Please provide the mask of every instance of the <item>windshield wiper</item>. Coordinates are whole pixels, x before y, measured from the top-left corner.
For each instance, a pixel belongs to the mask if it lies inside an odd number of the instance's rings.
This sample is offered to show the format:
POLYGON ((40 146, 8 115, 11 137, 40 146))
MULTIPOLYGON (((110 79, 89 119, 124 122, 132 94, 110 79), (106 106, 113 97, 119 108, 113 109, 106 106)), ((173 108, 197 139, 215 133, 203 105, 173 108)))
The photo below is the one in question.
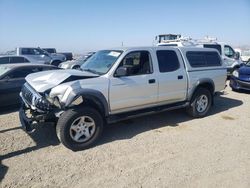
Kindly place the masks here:
POLYGON ((81 69, 81 70, 93 73, 93 74, 97 74, 99 75, 103 74, 99 72, 92 69, 81 69))

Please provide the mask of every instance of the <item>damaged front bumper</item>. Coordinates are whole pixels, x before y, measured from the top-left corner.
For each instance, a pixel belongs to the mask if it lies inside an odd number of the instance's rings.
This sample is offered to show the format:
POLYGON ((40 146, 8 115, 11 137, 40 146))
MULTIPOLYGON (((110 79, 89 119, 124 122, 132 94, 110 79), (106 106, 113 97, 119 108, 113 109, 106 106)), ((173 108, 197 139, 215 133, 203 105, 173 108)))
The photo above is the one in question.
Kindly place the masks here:
POLYGON ((26 83, 24 85, 20 94, 20 96, 22 100, 22 105, 19 111, 19 118, 22 126, 25 131, 30 132, 34 129, 34 126, 45 122, 52 122, 56 123, 58 115, 62 112, 61 110, 51 106, 45 99, 30 86, 26 83))
POLYGON ((31 109, 27 104, 23 103, 19 111, 19 117, 21 124, 22 128, 27 132, 32 132, 35 127, 35 125, 41 124, 47 122, 52 122, 56 123, 57 119, 54 113, 52 112, 44 113, 38 112, 34 110, 31 109))

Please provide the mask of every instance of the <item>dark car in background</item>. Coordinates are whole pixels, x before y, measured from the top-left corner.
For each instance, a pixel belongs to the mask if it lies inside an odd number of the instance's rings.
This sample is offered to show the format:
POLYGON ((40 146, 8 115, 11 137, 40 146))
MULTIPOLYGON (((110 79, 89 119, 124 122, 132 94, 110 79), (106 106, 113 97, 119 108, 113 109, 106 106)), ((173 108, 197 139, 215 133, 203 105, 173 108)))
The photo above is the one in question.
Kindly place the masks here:
POLYGON ((25 78, 28 74, 35 73, 41 71, 53 70, 58 69, 57 67, 49 65, 37 64, 25 63, 23 64, 10 64, 0 65, 0 106, 2 107, 14 105, 20 103, 19 94, 23 85, 25 82, 25 78))
POLYGON ((250 91, 250 62, 249 60, 246 64, 242 64, 242 65, 239 69, 234 71, 230 79, 230 86, 234 91, 241 90, 246 90, 250 91))
POLYGON ((3 55, 5 56, 0 56, 0 65, 5 64, 20 63, 29 63, 30 61, 27 57, 23 56, 7 55, 3 55))

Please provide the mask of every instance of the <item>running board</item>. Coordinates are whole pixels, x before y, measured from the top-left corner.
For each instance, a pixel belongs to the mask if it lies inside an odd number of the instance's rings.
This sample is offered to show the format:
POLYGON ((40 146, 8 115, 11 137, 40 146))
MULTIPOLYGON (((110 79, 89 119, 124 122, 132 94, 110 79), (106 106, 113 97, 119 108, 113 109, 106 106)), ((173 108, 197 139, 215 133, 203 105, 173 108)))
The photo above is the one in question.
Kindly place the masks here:
POLYGON ((107 123, 115 123, 120 121, 134 118, 142 116, 147 115, 158 113, 160 112, 173 110, 187 107, 189 104, 189 102, 184 101, 186 102, 181 102, 165 105, 155 107, 147 108, 144 109, 127 112, 111 115, 108 117, 107 118, 107 123))

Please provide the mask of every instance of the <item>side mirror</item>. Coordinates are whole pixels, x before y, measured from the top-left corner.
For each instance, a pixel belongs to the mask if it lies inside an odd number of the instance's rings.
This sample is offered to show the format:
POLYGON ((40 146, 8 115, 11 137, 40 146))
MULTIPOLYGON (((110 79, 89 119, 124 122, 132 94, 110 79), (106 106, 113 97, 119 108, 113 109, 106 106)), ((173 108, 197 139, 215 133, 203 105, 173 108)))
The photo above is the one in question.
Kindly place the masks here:
POLYGON ((115 76, 118 77, 127 76, 128 72, 128 69, 125 67, 119 67, 116 71, 116 72, 115 76))
POLYGON ((240 59, 240 53, 239 52, 235 52, 235 59, 238 60, 240 59))

